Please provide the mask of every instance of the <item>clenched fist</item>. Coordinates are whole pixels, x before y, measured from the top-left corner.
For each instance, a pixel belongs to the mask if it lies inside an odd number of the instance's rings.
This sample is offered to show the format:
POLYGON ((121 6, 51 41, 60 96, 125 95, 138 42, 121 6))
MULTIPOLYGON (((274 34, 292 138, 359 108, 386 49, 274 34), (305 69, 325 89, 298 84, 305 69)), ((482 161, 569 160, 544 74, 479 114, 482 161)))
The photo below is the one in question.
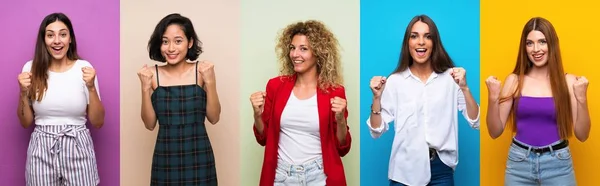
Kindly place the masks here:
POLYGON ((492 100, 498 100, 500 95, 501 87, 501 81, 499 81, 496 77, 492 76, 490 76, 485 80, 488 90, 488 98, 492 100))
POLYGON ((466 76, 466 71, 464 68, 456 67, 454 69, 453 67, 451 72, 452 73, 450 73, 454 80, 459 86, 459 87, 463 88, 467 87, 466 76))
POLYGON ((370 87, 375 98, 376 97, 380 97, 385 87, 386 79, 386 77, 380 76, 375 76, 371 79, 370 83, 370 87))
POLYGON ((18 80, 20 87, 21 93, 26 94, 29 89, 31 85, 31 78, 32 74, 29 72, 22 72, 22 73, 18 75, 18 80))
POLYGON ((259 91, 254 93, 250 96, 250 100, 252 105, 255 117, 259 116, 263 113, 264 109, 265 100, 266 96, 266 92, 259 91))
POLYGON ((90 67, 82 67, 83 77, 83 79, 85 83, 88 88, 92 88, 95 87, 94 82, 96 76, 96 72, 94 68, 90 67))
POLYGON ((589 83, 587 79, 583 76, 579 77, 576 77, 576 80, 573 85, 573 89, 574 95, 576 99, 579 103, 585 103, 587 99, 587 95, 586 97, 587 92, 587 88, 589 83))
POLYGON ((335 98, 331 98, 330 103, 331 101, 331 109, 335 114, 336 121, 340 121, 344 119, 344 116, 346 108, 347 102, 345 99, 338 97, 333 97, 335 98))
POLYGON ((207 61, 200 61, 198 65, 198 73, 202 76, 204 83, 209 84, 211 84, 215 82, 214 66, 211 62, 207 61))
POLYGON ((153 73, 150 68, 146 65, 144 65, 138 72, 137 74, 141 82, 142 88, 142 90, 147 91, 148 91, 152 89, 152 81, 153 73))

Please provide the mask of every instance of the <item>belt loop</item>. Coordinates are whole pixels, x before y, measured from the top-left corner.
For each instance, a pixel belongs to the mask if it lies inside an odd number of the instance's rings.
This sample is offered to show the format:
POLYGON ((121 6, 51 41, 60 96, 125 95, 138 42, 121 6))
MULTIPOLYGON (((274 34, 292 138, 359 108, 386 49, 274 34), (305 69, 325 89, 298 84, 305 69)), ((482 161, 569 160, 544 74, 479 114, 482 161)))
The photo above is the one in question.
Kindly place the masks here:
POLYGON ((532 147, 530 146, 526 146, 529 148, 527 150, 526 157, 530 157, 529 156, 532 150, 532 147))
POLYGON ((287 166, 288 168, 287 172, 288 176, 288 177, 293 175, 292 174, 293 165, 289 165, 287 166))
POLYGON ((319 169, 323 169, 323 165, 320 163, 319 163, 318 159, 315 159, 314 161, 319 169))

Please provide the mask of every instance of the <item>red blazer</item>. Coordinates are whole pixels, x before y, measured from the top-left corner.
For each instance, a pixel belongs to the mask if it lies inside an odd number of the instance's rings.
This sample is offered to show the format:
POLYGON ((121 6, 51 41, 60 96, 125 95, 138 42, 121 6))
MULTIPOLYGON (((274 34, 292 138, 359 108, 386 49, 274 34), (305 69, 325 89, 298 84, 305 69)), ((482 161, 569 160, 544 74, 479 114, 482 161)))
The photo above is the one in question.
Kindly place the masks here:
MULTIPOLYGON (((264 123, 264 128, 263 135, 259 134, 254 126, 253 128, 256 140, 261 146, 265 146, 265 150, 263 164, 259 186, 273 186, 275 177, 278 157, 278 145, 280 133, 280 123, 283 110, 286 105, 294 86, 296 80, 296 76, 280 76, 275 78, 270 79, 266 87, 266 97, 262 119, 264 123)), ((330 88, 326 93, 317 87, 317 96, 322 156, 323 160, 324 172, 327 177, 326 181, 326 185, 331 186, 343 186, 347 185, 343 166, 341 158, 349 152, 351 145, 351 136, 348 127, 348 133, 346 137, 346 143, 342 146, 336 138, 337 124, 331 106, 330 99, 336 97, 346 99, 344 86, 337 88, 330 88)), ((347 110, 344 118, 348 116, 347 110)))

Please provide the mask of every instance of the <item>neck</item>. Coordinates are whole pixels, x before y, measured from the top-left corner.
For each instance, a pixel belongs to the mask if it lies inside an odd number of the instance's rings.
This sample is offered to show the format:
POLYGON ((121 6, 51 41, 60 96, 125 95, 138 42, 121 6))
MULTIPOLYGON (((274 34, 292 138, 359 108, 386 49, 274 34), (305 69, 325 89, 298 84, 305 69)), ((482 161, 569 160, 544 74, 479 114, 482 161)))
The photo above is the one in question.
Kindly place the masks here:
POLYGON ((182 74, 188 70, 189 70, 186 66, 187 62, 186 61, 186 59, 175 64, 169 64, 168 62, 166 66, 165 64, 165 70, 182 74))
POLYGON ((414 62, 413 63, 409 68, 410 69, 412 74, 422 79, 426 79, 432 74, 433 70, 429 61, 426 62, 421 64, 422 63, 418 63, 414 62))
POLYGON ((50 63, 49 68, 50 70, 55 71, 62 71, 69 67, 73 62, 74 61, 69 60, 66 56, 61 59, 55 59, 53 58, 50 63))
POLYGON ((548 69, 548 65, 545 65, 541 67, 533 66, 532 68, 529 72, 528 74, 529 76, 537 79, 538 78, 547 78, 549 76, 548 69))
POLYGON ((301 73, 297 73, 297 74, 296 86, 303 87, 301 88, 308 87, 316 87, 318 83, 318 75, 315 68, 312 69, 307 71, 308 72, 301 73))

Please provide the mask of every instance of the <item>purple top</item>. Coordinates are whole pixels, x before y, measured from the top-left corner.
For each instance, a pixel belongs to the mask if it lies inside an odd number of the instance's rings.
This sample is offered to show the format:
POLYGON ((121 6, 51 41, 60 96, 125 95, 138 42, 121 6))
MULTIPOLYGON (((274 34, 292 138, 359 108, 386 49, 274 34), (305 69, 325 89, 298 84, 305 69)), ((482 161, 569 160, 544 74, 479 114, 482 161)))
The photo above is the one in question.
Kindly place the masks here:
POLYGON ((555 108, 553 97, 535 97, 521 96, 518 103, 516 115, 517 129, 515 138, 520 141, 529 145, 538 147, 549 145, 561 139, 559 133, 555 108))

